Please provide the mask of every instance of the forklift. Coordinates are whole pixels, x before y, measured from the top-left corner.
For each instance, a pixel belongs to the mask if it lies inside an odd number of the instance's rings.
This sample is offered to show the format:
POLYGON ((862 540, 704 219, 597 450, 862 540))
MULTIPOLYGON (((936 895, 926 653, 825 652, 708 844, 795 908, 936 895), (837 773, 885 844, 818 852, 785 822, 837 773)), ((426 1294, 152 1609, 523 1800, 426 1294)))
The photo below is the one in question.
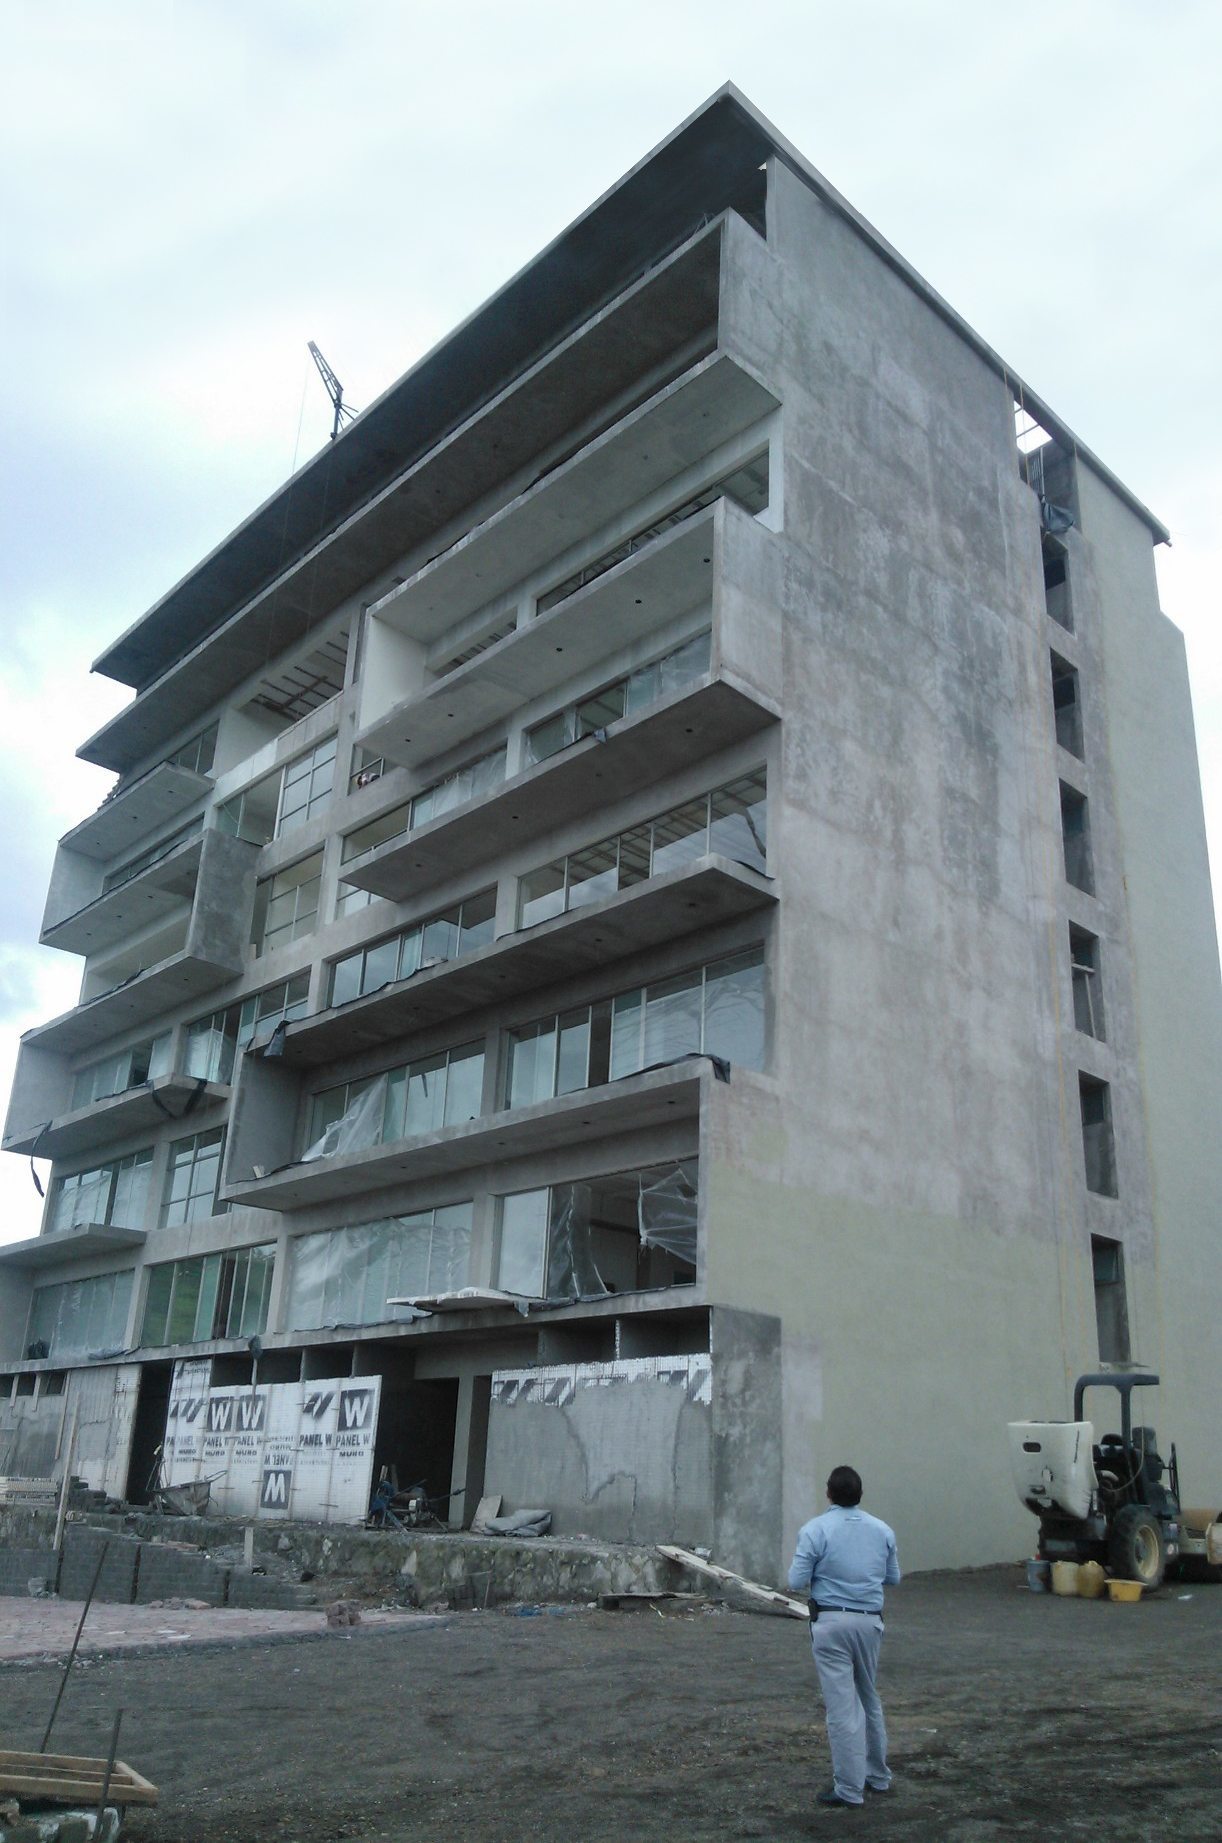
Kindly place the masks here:
POLYGON ((1038 1557, 1045 1560, 1100 1561, 1113 1577, 1139 1582, 1148 1590, 1161 1586, 1168 1566, 1222 1580, 1222 1511, 1182 1510, 1175 1445, 1166 1462, 1159 1454, 1153 1427, 1133 1424, 1132 1392, 1159 1384, 1153 1372, 1109 1371, 1080 1376, 1074 1387, 1072 1422, 1016 1422, 1008 1425, 1012 1470, 1019 1497, 1039 1521, 1038 1557), (1087 1389, 1114 1389, 1120 1397, 1120 1432, 1106 1434, 1095 1444, 1094 1426, 1082 1414, 1087 1389))

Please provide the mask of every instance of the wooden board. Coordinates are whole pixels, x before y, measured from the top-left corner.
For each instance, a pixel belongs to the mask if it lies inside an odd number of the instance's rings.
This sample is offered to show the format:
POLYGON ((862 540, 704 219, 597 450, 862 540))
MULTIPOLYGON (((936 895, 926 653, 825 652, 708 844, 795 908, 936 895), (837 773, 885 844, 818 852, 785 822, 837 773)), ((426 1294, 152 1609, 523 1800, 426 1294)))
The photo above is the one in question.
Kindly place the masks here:
MULTIPOLYGON (((107 1770, 105 1758, 0 1750, 0 1794, 97 1807, 107 1770)), ((106 1802, 116 1805, 156 1805, 159 1797, 158 1788, 125 1763, 116 1760, 111 1773, 106 1802)))
POLYGON ((785 1614, 805 1621, 809 1619, 809 1611, 807 1603, 775 1590, 763 1586, 677 1546, 671 1545, 655 1545, 658 1553, 682 1566, 733 1588, 750 1599, 766 1604, 785 1614))

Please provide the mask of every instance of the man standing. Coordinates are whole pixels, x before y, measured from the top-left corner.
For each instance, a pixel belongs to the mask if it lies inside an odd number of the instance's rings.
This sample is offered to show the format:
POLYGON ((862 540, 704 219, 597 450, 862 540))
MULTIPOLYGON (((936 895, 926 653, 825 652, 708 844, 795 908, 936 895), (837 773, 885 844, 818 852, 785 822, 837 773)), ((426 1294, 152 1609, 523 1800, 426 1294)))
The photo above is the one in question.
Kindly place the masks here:
POLYGON ((790 1590, 809 1595, 812 1647, 825 1706, 834 1784, 818 1796, 819 1804, 861 1806, 864 1790, 883 1794, 891 1788, 884 1717, 875 1682, 881 1640, 884 1584, 900 1583, 895 1534, 886 1524, 861 1510, 862 1480, 852 1467, 837 1466, 827 1479, 828 1510, 802 1527, 788 1578, 790 1590))

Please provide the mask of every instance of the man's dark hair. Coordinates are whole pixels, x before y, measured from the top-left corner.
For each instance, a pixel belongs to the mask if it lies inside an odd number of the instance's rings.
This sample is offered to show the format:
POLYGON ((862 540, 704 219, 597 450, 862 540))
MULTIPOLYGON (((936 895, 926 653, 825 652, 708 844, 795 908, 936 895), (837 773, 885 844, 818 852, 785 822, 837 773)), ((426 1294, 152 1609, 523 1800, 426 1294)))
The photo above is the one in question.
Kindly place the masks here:
POLYGON ((837 1466, 830 1474, 827 1481, 827 1496, 834 1505, 847 1508, 856 1506, 860 1502, 863 1490, 862 1481, 859 1475, 853 1468, 846 1466, 837 1466))

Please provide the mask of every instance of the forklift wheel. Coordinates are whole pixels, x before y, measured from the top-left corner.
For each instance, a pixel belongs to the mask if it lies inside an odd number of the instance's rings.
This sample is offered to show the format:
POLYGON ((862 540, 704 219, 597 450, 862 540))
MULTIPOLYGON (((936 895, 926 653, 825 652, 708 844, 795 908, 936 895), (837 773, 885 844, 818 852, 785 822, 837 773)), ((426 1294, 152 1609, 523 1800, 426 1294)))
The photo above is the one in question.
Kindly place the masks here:
POLYGON ((1165 1544, 1161 1527, 1152 1513, 1145 1506, 1130 1504, 1121 1507, 1114 1517, 1108 1543, 1108 1560, 1111 1573, 1117 1578, 1140 1581, 1146 1589, 1154 1589, 1162 1585, 1166 1564, 1165 1544))

